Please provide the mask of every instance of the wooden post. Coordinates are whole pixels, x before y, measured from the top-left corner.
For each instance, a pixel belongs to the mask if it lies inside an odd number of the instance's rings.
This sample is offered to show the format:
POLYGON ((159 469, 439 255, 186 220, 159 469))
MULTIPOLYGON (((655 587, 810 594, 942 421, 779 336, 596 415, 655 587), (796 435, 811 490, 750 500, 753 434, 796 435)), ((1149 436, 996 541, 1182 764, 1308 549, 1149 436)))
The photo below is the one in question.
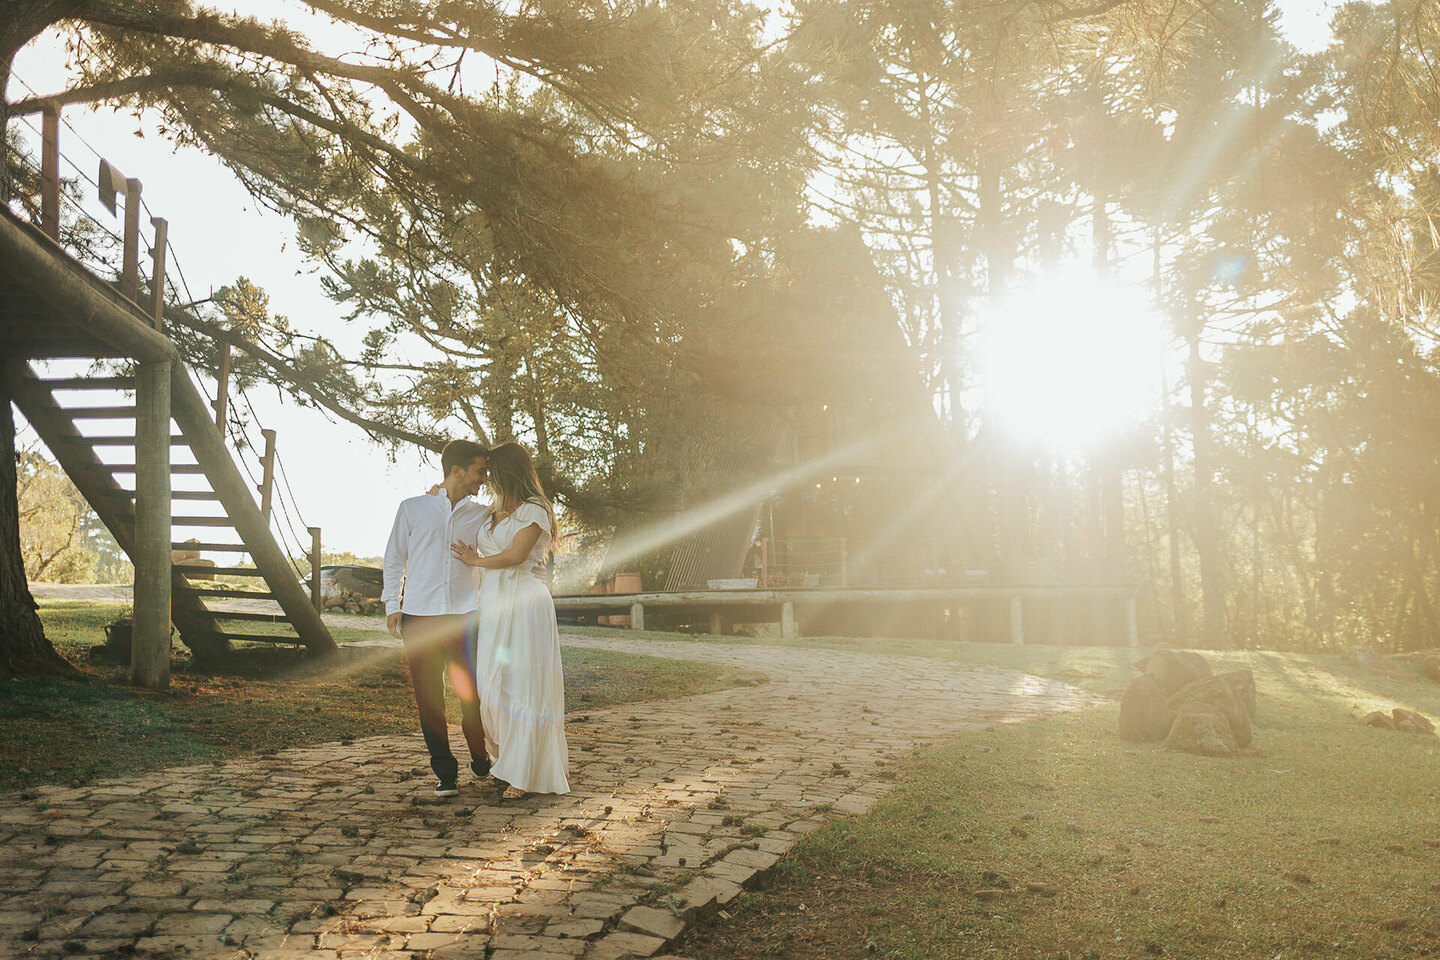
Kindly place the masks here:
POLYGON ((268 525, 271 516, 273 483, 276 445, 276 431, 272 429, 262 429, 265 446, 262 462, 262 480, 260 489, 261 499, 261 512, 268 525))
POLYGON ((786 600, 782 605, 780 622, 782 638, 787 639, 794 639, 797 635, 796 622, 793 601, 786 600))
POLYGON ((323 609, 321 594, 321 530, 318 526, 308 528, 312 538, 311 557, 311 571, 310 576, 312 601, 317 612, 323 609))
POLYGON ((839 539, 840 565, 840 586, 849 586, 849 571, 847 542, 845 538, 839 539))
POLYGON ((631 605, 630 612, 631 628, 635 630, 645 631, 644 604, 636 603, 631 605))
POLYGON ((1125 599, 1125 614, 1128 645, 1133 648, 1139 647, 1137 603, 1136 599, 1133 595, 1125 599))
POLYGON ((121 295, 134 302, 138 302, 139 254, 139 225, 141 182, 135 178, 127 178, 126 183, 123 265, 120 288, 121 295))
POLYGON ((770 542, 769 538, 761 538, 760 542, 761 548, 759 579, 759 586, 762 588, 768 588, 768 557, 770 548, 769 546, 770 542))
POLYGON ((168 223, 165 219, 152 217, 151 222, 154 233, 154 244, 152 249, 151 308, 152 323, 157 331, 163 331, 164 292, 165 288, 166 255, 168 236, 168 223))
POLYGON ((719 611, 713 611, 710 616, 710 628, 709 633, 713 635, 721 635, 724 631, 723 629, 724 623, 722 615, 719 611))
POLYGON ((41 215, 41 228, 50 238, 59 241, 60 235, 59 193, 60 189, 58 140, 59 136, 59 108, 53 101, 46 103, 42 109, 42 166, 41 215))
POLYGON ((140 363, 136 379, 136 486, 131 682, 153 690, 168 687, 171 646, 171 549, 170 402, 171 365, 167 362, 140 363))
POLYGON ((217 375, 217 391, 214 406, 216 426, 223 439, 226 434, 225 424, 227 409, 228 393, 231 365, 231 346, 227 340, 221 344, 220 363, 217 375))
POLYGON ((1023 612, 1023 603, 1021 597, 1017 595, 1011 597, 1009 618, 1010 622, 1011 640, 1014 645, 1024 645, 1023 612))

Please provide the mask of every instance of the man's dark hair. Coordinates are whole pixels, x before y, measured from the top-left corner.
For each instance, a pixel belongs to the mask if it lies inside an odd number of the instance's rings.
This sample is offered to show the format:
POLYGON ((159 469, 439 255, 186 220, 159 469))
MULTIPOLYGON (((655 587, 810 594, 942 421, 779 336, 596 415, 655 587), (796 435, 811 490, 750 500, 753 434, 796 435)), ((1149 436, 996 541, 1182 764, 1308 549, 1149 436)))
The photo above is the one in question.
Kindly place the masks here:
POLYGON ((489 452, 484 446, 474 442, 462 439, 449 442, 441 450, 441 463, 443 475, 447 477, 455 466, 463 467, 467 466, 477 459, 487 457, 489 452))

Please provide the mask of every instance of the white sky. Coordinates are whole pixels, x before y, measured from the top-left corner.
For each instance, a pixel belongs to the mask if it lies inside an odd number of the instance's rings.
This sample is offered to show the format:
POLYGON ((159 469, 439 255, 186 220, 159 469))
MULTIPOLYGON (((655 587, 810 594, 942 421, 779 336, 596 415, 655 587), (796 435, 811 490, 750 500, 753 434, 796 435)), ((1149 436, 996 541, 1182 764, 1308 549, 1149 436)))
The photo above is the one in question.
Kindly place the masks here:
MULTIPOLYGON (((171 244, 193 294, 199 299, 243 274, 270 293, 272 311, 289 317, 297 330, 325 335, 343 346, 355 339, 341 318, 343 312, 322 294, 318 274, 296 257, 290 222, 260 209, 231 173, 211 157, 196 150, 176 150, 150 123, 104 107, 92 111, 79 106, 66 109, 64 117, 79 135, 128 176, 141 178, 149 210, 169 221, 171 244)), ((382 553, 397 501, 422 491, 438 477, 438 463, 424 461, 418 452, 404 454, 395 464, 356 427, 285 401, 274 388, 254 390, 250 396, 262 425, 278 430, 278 450, 305 521, 321 527, 324 549, 368 556, 382 553)), ((27 94, 21 81, 43 94, 66 88, 63 46, 48 36, 22 51, 15 60, 10 100, 27 94)), ((1287 0, 1281 3, 1281 26, 1300 49, 1319 49, 1329 37, 1328 19, 1336 4, 1327 0, 1287 0)), ((318 17, 300 14, 301 7, 285 0, 261 0, 238 8, 251 15, 288 19, 323 49, 345 50, 347 34, 318 17)), ((61 127, 61 151, 93 176, 98 161, 68 128, 61 127)), ((62 165, 62 176, 75 173, 62 165)))

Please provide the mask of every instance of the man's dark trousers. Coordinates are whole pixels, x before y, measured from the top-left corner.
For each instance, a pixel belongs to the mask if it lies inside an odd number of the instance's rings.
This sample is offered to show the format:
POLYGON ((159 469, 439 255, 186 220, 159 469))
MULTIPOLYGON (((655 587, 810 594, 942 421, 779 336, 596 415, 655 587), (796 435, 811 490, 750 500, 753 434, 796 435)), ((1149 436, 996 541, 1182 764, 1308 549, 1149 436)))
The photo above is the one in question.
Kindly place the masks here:
POLYGON ((432 770, 441 781, 455 781, 460 767, 449 744, 444 697, 444 680, 447 675, 461 707, 462 729, 472 758, 487 766, 483 727, 479 712, 479 700, 467 646, 470 615, 421 616, 402 614, 400 630, 424 739, 430 755, 432 770))

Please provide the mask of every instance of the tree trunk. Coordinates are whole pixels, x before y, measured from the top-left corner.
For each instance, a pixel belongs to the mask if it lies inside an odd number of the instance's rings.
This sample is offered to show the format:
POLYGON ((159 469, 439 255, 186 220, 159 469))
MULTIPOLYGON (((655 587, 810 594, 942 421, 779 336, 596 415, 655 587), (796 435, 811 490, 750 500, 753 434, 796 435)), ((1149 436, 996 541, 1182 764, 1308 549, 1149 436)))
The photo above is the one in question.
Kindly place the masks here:
POLYGON ((1205 380, 1204 367, 1200 352, 1200 334, 1198 329, 1189 341, 1189 371, 1195 478, 1195 541, 1199 560, 1203 614, 1202 623, 1202 645, 1209 649, 1223 648, 1225 638, 1220 543, 1213 475, 1213 455, 1208 422, 1205 410, 1205 380))
POLYGON ((76 672, 56 651, 46 636, 37 614, 37 604, 29 590, 20 550, 15 435, 15 422, 8 389, 8 380, 0 373, 0 675, 70 675, 76 672))

